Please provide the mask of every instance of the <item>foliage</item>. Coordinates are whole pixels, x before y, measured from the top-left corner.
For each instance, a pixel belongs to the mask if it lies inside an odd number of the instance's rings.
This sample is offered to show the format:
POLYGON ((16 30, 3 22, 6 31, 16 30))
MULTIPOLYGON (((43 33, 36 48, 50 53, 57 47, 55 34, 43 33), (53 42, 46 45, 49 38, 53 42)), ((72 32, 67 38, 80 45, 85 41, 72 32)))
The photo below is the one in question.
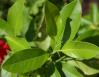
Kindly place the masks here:
POLYGON ((79 0, 73 0, 69 3, 64 5, 61 9, 54 4, 50 1, 46 0, 15 0, 14 2, 13 0, 13 5, 9 8, 6 21, 2 18, 1 20, 0 18, 0 37, 4 38, 7 42, 10 47, 11 51, 4 61, 1 66, 1 73, 2 77, 5 77, 5 73, 7 77, 91 77, 91 75, 96 76, 93 74, 98 74, 99 72, 99 67, 97 66, 99 61, 99 43, 97 43, 99 40, 99 21, 98 23, 99 17, 99 12, 98 8, 96 4, 92 4, 92 8, 90 13, 89 14, 82 17, 82 11, 81 4, 79 0), (98 40, 97 41, 92 38, 96 38, 97 36, 98 40))

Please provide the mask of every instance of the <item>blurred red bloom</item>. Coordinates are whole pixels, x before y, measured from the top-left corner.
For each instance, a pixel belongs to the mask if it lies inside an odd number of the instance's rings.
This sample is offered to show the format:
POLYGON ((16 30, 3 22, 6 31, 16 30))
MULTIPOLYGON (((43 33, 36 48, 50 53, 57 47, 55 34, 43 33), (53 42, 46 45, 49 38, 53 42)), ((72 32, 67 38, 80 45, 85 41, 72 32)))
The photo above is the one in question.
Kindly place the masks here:
POLYGON ((10 49, 7 43, 2 39, 0 39, 0 65, 3 61, 6 54, 7 56, 7 54, 10 49))

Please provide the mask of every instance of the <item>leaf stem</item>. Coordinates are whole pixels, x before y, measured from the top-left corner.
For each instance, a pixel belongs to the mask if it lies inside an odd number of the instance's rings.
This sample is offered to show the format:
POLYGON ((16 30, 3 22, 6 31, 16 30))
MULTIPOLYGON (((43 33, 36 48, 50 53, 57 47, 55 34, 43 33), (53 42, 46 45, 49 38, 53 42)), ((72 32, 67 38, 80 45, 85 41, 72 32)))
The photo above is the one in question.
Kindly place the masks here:
POLYGON ((67 56, 63 56, 57 60, 56 59, 56 63, 59 62, 65 58, 67 56))

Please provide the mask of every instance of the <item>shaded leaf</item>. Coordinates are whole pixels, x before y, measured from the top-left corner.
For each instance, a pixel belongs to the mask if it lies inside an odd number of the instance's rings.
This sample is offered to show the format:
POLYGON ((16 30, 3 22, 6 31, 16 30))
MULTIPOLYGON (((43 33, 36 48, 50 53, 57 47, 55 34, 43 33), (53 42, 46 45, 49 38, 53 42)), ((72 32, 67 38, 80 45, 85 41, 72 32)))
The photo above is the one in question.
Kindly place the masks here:
POLYGON ((48 58, 48 54, 46 53, 42 50, 37 48, 32 48, 34 49, 27 49, 17 52, 10 57, 3 65, 3 68, 7 70, 8 71, 15 73, 24 73, 35 70, 39 68, 45 63, 48 58))
POLYGON ((30 5, 30 14, 36 15, 37 13, 38 15, 39 10, 40 6, 41 8, 42 6, 45 1, 46 0, 28 0, 30 5))
POLYGON ((5 21, 2 19, 0 19, 0 29, 6 33, 7 34, 12 34, 12 28, 9 29, 9 24, 5 21))
POLYGON ((62 46, 63 46, 70 36, 71 32, 70 23, 72 20, 69 18, 67 18, 66 25, 63 36, 62 41, 62 46))
POLYGON ((84 39, 82 41, 88 42, 96 45, 99 46, 99 41, 96 40, 99 40, 99 34, 95 35, 84 39))
POLYGON ((95 37, 93 36, 99 35, 97 31, 93 30, 88 30, 83 33, 79 34, 77 38, 75 39, 80 41, 81 40, 82 40, 86 39, 90 37, 95 37))
POLYGON ((46 1, 46 4, 45 4, 45 23, 46 23, 46 30, 49 36, 53 37, 54 36, 57 34, 57 27, 56 26, 55 18, 53 17, 53 14, 54 12, 57 13, 55 12, 57 10, 56 6, 50 3, 49 1, 46 1), (53 7, 53 8, 50 7, 53 7), (50 9, 51 8, 51 9, 50 9), (53 8, 54 8, 54 9, 53 8), (53 9, 53 10, 52 9, 53 9))

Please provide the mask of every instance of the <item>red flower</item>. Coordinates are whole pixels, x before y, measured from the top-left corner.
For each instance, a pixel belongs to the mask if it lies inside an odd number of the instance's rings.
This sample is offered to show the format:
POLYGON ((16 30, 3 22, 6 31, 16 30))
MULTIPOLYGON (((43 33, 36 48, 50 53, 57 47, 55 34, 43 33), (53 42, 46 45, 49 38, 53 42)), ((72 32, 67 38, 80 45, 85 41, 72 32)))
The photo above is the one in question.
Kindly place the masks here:
POLYGON ((0 65, 3 61, 6 54, 7 56, 8 50, 10 50, 9 46, 8 45, 4 40, 0 39, 0 65))

